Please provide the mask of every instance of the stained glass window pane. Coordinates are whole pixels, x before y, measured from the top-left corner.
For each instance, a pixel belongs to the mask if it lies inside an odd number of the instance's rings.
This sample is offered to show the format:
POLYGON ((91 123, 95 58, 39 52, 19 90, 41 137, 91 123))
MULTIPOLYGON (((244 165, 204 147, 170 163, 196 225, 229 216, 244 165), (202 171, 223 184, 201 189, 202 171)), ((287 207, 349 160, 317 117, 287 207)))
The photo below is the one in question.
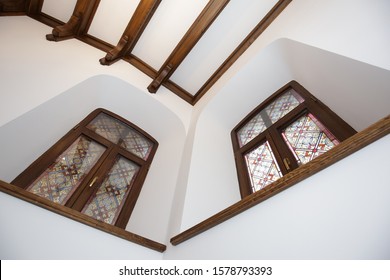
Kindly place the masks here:
POLYGON ((262 118, 260 113, 259 113, 247 123, 239 130, 237 134, 239 142, 240 147, 241 147, 246 144, 262 132, 267 128, 262 118))
POLYGON ((57 158, 55 162, 28 187, 27 190, 33 193, 57 203, 64 205, 79 185, 84 178, 96 163, 106 149, 105 147, 81 135, 74 143, 57 158))
POLYGON ((303 100, 301 96, 294 90, 290 89, 282 95, 275 100, 265 108, 265 110, 272 123, 274 123, 284 116, 299 105, 303 100))
POLYGON ((121 157, 119 157, 111 169, 101 185, 95 195, 90 198, 82 211, 87 215, 110 224, 114 224, 115 223, 132 186, 140 167, 131 161, 121 157))
POLYGON ((87 127, 107 139, 116 144, 120 144, 122 147, 145 160, 147 159, 150 153, 153 146, 153 143, 135 130, 129 126, 111 117, 104 113, 100 113, 97 117, 88 124, 87 127))
POLYGON ((268 142, 266 142, 261 145, 252 151, 245 155, 245 158, 251 182, 253 192, 257 191, 261 189, 280 178, 282 174, 276 161, 273 154, 268 142))
POLYGON ((303 164, 308 162, 329 150, 340 142, 311 114, 308 114, 303 116, 287 127, 282 133, 283 137, 296 158, 299 164, 303 164))

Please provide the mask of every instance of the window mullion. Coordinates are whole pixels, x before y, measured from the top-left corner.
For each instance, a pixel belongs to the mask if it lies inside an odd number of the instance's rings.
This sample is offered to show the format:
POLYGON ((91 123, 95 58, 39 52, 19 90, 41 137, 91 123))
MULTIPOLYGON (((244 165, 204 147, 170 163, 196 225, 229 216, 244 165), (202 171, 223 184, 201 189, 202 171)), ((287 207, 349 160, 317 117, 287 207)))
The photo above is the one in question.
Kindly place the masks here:
POLYGON ((89 197, 95 192, 96 186, 99 186, 109 169, 116 157, 117 153, 115 146, 111 146, 105 153, 91 171, 78 188, 73 196, 71 197, 66 205, 67 206, 76 210, 81 211, 89 197))
POLYGON ((298 165, 294 157, 289 150, 288 147, 281 136, 278 130, 273 126, 273 127, 269 128, 268 131, 268 137, 270 145, 280 169, 283 174, 284 175, 288 173, 294 169, 298 167, 298 165))

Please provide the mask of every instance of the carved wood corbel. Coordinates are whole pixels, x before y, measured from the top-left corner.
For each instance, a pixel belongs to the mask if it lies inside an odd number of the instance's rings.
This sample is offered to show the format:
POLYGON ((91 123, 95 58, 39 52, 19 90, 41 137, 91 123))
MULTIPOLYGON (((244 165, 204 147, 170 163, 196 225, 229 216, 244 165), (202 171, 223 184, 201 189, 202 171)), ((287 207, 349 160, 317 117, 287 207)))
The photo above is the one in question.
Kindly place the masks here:
POLYGON ((52 41, 60 41, 76 37, 77 36, 82 36, 87 33, 89 27, 99 4, 101 0, 77 0, 73 13, 71 17, 68 22, 63 25, 54 28, 51 34, 46 35, 47 40, 52 41))
POLYGON ((127 35, 123 35, 120 40, 117 46, 108 52, 104 58, 102 58, 99 60, 102 65, 110 65, 112 64, 123 57, 125 53, 126 45, 127 45, 129 41, 127 40, 129 39, 127 35))
POLYGON ((148 91, 151 93, 156 93, 159 88, 163 83, 169 79, 169 78, 181 63, 200 39, 213 22, 218 16, 229 2, 231 0, 210 0, 209 2, 198 17, 178 44, 165 62, 160 69, 156 77, 148 87, 148 91))
POLYGON ((51 34, 46 34, 46 39, 50 41, 59 41, 64 40, 75 37, 77 27, 80 25, 81 17, 83 16, 79 15, 72 15, 68 22, 64 25, 58 26, 53 29, 51 34))
POLYGON ((157 8, 161 1, 162 0, 141 0, 127 26, 123 34, 116 47, 111 50, 107 53, 105 57, 99 60, 102 65, 110 65, 122 58, 126 55, 130 53, 133 49, 139 38, 146 27, 157 8))
POLYGON ((172 70, 172 65, 166 65, 165 68, 162 69, 157 76, 153 81, 147 88, 150 93, 156 93, 158 89, 162 83, 167 77, 167 76, 172 70))

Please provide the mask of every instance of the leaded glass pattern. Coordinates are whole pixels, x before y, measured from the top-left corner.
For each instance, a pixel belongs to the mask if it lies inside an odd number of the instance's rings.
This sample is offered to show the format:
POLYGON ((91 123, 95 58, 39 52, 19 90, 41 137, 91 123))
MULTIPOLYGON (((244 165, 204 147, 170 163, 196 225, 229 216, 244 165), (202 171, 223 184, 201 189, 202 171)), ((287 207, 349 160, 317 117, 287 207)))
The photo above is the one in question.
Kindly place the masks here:
POLYGON ((122 157, 119 157, 98 189, 95 195, 92 196, 87 203, 81 212, 87 215, 110 224, 115 224, 116 221, 126 199, 130 191, 136 176, 139 170, 139 166, 134 163, 133 162, 122 157))
POLYGON ((241 147, 249 142, 267 128, 264 122, 260 113, 254 117, 239 130, 237 134, 239 142, 240 147, 241 147))
POLYGON ((273 154, 268 142, 265 142, 252 151, 245 155, 246 162, 253 192, 257 191, 261 189, 280 178, 282 174, 276 161, 273 154))
POLYGON ((70 145, 55 161, 55 162, 44 171, 27 189, 28 191, 57 203, 64 205, 88 173, 96 163, 107 148, 81 135, 77 140, 70 145))
POLYGON ((272 102, 264 109, 257 114, 246 123, 243 127, 238 130, 237 135, 238 140, 240 147, 244 146, 261 133, 288 113, 295 108, 305 100, 293 89, 290 89, 272 102))
POLYGON ((135 130, 129 126, 115 119, 104 113, 101 113, 87 125, 87 127, 115 144, 120 144, 124 148, 129 151, 145 160, 147 159, 153 147, 153 143, 135 130))
POLYGON ((304 100, 292 89, 290 89, 282 95, 275 100, 265 108, 265 110, 268 116, 272 123, 274 123, 280 119, 288 113, 299 105, 304 100))
POLYGON ((304 164, 329 150, 340 142, 311 114, 308 114, 301 117, 286 128, 282 133, 283 137, 296 158, 299 164, 304 164))

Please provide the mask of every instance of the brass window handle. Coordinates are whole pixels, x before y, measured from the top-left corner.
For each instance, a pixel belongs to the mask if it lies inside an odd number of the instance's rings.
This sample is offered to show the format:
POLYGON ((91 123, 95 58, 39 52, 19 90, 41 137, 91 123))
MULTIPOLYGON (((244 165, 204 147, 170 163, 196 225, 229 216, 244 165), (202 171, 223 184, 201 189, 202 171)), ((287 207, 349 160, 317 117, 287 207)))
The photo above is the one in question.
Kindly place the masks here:
POLYGON ((291 163, 289 159, 290 158, 285 158, 284 157, 283 162, 285 166, 288 171, 291 169, 290 165, 291 163))
POLYGON ((98 178, 98 176, 94 177, 94 178, 89 185, 89 187, 92 187, 97 180, 98 178))

